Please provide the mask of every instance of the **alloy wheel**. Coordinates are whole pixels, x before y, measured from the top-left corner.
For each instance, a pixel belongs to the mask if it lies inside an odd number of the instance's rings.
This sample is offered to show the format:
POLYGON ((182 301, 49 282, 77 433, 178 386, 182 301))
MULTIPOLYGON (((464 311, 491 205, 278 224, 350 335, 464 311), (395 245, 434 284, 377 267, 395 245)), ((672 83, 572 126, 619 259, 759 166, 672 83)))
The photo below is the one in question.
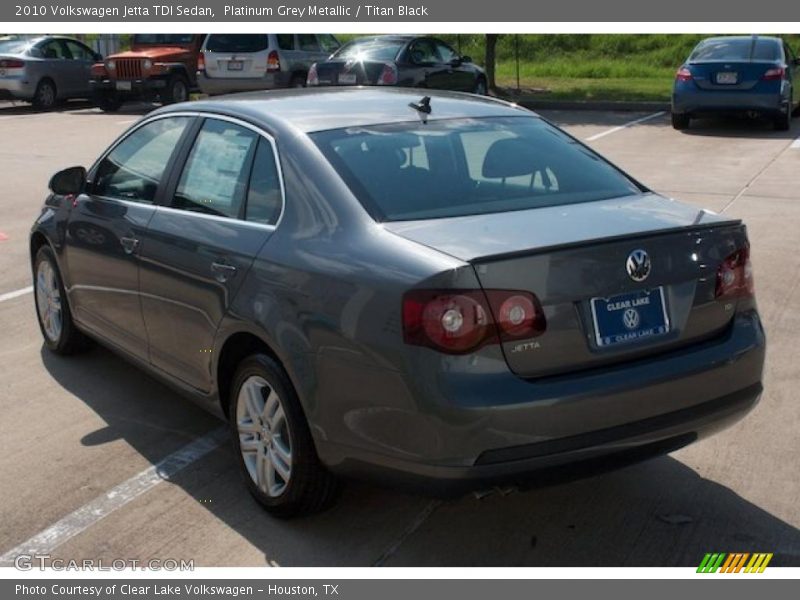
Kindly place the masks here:
POLYGON ((280 496, 286 489, 291 479, 292 471, 292 444, 283 403, 277 392, 262 376, 251 376, 245 380, 240 388, 237 400, 236 419, 240 449, 245 466, 252 480, 261 491, 271 497, 280 496))
POLYGON ((36 277, 36 304, 45 334, 50 342, 56 342, 60 339, 63 327, 62 308, 60 289, 55 271, 49 261, 43 260, 39 265, 36 277))

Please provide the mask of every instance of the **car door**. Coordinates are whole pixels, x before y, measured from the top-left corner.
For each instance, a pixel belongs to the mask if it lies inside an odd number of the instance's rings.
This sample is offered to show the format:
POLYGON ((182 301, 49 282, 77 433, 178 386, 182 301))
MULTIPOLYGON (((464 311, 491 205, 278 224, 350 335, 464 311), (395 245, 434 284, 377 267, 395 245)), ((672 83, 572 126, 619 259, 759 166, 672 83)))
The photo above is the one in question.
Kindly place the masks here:
POLYGON ((443 63, 438 54, 434 40, 426 38, 415 39, 409 46, 408 51, 408 56, 411 63, 415 67, 423 71, 422 83, 428 88, 439 89, 452 89, 453 83, 451 66, 443 63))
POLYGON ((71 79, 70 94, 73 97, 90 97, 89 82, 91 78, 91 68, 95 60, 95 53, 86 46, 74 40, 63 40, 66 46, 69 54, 67 61, 71 79))
POLYGON ((153 365, 198 390, 210 391, 212 346, 217 327, 228 310, 256 255, 274 230, 282 204, 282 187, 274 145, 267 135, 249 125, 224 117, 206 117, 201 123, 195 137, 182 151, 182 168, 176 171, 169 185, 168 202, 157 208, 142 241, 142 266, 140 276, 143 315, 150 341, 150 360, 153 365))
POLYGON ((436 50, 441 63, 449 66, 449 76, 451 89, 459 91, 467 91, 471 92, 475 87, 475 77, 473 69, 466 63, 462 61, 460 55, 451 47, 440 40, 435 40, 436 50))
POLYGON ((147 358, 147 337, 141 310, 139 294, 139 255, 141 238, 155 210, 156 198, 175 149, 191 120, 187 117, 170 117, 150 121, 136 128, 113 147, 90 171, 85 193, 76 197, 69 219, 65 239, 65 253, 69 276, 67 292, 76 317, 80 322, 108 341, 142 359, 147 358))
POLYGON ((40 78, 49 77, 55 84, 58 99, 72 95, 72 91, 75 87, 75 83, 70 75, 71 71, 67 59, 68 56, 66 47, 60 39, 54 38, 50 38, 40 43, 37 47, 37 53, 41 58, 43 66, 41 70, 40 78))

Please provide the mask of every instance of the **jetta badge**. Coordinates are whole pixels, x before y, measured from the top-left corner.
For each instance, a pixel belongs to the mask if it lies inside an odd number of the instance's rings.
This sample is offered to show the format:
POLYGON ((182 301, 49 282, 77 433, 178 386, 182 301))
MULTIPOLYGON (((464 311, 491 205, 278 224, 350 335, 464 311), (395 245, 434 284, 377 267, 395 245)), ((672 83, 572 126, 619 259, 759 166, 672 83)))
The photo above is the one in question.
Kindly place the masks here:
POLYGON ((637 282, 642 282, 649 276, 651 269, 651 262, 648 253, 640 248, 630 253, 626 261, 626 270, 631 279, 637 282))

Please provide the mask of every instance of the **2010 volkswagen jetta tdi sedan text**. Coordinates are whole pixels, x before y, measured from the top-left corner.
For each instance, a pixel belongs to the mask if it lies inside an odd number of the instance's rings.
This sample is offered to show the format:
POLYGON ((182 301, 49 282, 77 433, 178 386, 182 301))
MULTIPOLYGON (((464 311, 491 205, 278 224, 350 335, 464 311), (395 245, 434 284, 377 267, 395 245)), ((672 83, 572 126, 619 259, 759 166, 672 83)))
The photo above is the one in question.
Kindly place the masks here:
POLYGON ((571 464, 595 464, 673 450, 741 418, 760 397, 765 339, 756 309, 746 229, 741 222, 660 197, 539 116, 504 102, 462 94, 398 90, 346 89, 241 95, 160 109, 131 127, 86 172, 81 166, 58 172, 30 238, 37 312, 47 347, 60 354, 78 351, 91 337, 125 355, 230 421, 236 456, 251 493, 273 513, 284 516, 318 510, 333 499, 337 473, 422 482, 430 489, 459 490, 521 480, 571 464))

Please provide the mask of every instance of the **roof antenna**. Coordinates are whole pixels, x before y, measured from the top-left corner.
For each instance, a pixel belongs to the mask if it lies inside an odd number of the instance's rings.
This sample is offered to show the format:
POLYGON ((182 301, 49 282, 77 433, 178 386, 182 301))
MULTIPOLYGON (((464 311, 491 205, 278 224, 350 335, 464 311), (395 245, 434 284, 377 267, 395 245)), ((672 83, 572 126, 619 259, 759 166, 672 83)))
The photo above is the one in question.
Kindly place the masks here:
POLYGON ((429 96, 424 96, 419 103, 409 103, 408 106, 422 113, 426 114, 430 114, 432 109, 430 105, 431 99, 429 96))

